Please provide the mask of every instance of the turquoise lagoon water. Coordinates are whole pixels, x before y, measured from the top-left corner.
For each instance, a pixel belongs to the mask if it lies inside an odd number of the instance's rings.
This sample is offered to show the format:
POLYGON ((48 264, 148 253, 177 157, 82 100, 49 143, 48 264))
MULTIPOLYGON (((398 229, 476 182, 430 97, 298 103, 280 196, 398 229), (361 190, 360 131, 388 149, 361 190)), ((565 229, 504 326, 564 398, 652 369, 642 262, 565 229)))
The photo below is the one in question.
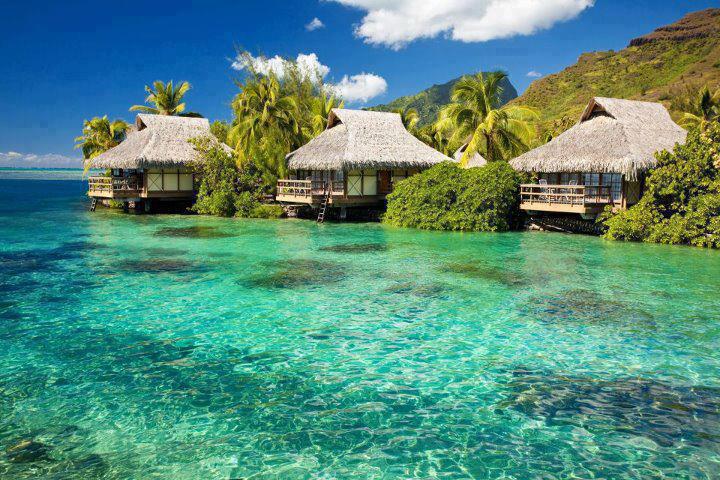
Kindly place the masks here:
POLYGON ((102 210, 90 214, 80 180, 45 181, 4 175, 0 187, 0 478, 718 478, 720 467, 720 253, 687 248, 613 243, 590 237, 532 233, 492 234, 451 234, 392 229, 373 224, 317 224, 301 221, 243 221, 184 216, 133 216, 102 210))

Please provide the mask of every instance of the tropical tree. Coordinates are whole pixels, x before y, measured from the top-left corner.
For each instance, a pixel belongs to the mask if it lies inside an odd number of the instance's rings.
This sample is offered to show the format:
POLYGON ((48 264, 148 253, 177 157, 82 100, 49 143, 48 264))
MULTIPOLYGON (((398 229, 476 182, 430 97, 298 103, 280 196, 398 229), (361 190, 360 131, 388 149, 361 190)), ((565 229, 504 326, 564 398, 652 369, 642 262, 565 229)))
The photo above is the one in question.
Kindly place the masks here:
POLYGON ((175 86, 172 80, 166 83, 160 80, 153 82, 153 87, 145 85, 145 89, 148 94, 144 102, 155 106, 141 105, 135 105, 130 108, 130 111, 136 111, 153 114, 162 115, 174 115, 192 117, 199 117, 200 115, 195 112, 185 112, 186 105, 183 101, 184 96, 191 88, 190 82, 184 81, 175 86))
POLYGON ((344 107, 344 103, 338 100, 333 96, 328 96, 326 92, 321 92, 320 95, 312 98, 309 105, 309 127, 308 136, 313 137, 318 135, 326 129, 329 116, 332 109, 344 107))
POLYGON ((240 86, 241 91, 232 102, 235 118, 235 123, 228 132, 228 142, 237 152, 241 162, 249 160, 257 161, 263 170, 266 178, 271 181, 270 177, 282 175, 285 171, 284 164, 285 155, 303 143, 304 135, 302 130, 300 109, 296 97, 285 93, 277 76, 271 72, 268 76, 252 75, 240 86))
POLYGON ((420 119, 419 113, 416 109, 412 108, 400 108, 393 111, 400 115, 402 123, 406 129, 410 132, 414 132, 417 125, 420 119))
POLYGON ((437 123, 433 123, 422 127, 412 132, 422 142, 448 156, 453 155, 453 151, 460 147, 454 143, 450 135, 437 123))
POLYGON ((698 128, 705 131, 711 123, 720 121, 720 88, 713 93, 706 86, 697 92, 694 96, 690 96, 683 102, 682 109, 684 112, 681 122, 682 126, 688 129, 698 128))
POLYGON ((125 139, 129 125, 125 122, 121 120, 110 121, 107 116, 103 116, 84 121, 83 126, 82 135, 75 139, 76 144, 75 148, 82 150, 83 156, 86 161, 85 166, 86 171, 90 168, 92 159, 104 152, 118 145, 125 139))
POLYGON ((489 161, 508 160, 528 150, 536 134, 532 123, 539 118, 537 111, 530 107, 515 105, 500 106, 502 90, 501 82, 508 76, 503 72, 493 72, 486 75, 479 73, 473 76, 467 76, 458 81, 453 90, 452 98, 453 102, 441 111, 439 122, 439 128, 453 131, 455 139, 461 139, 469 144, 461 161, 463 165, 478 152, 489 161))

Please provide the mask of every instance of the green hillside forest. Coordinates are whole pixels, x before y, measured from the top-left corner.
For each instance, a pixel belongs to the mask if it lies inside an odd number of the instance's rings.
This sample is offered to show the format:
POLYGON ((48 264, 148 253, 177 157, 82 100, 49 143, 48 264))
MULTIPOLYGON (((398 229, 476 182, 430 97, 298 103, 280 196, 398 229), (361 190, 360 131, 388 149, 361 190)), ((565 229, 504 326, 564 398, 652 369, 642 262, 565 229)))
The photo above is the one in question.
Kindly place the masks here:
POLYGON ((720 84, 720 9, 710 9, 689 14, 674 24, 658 28, 654 32, 630 41, 628 47, 620 51, 606 51, 583 54, 575 64, 556 74, 534 81, 523 95, 515 99, 513 103, 535 107, 542 113, 542 121, 547 125, 554 123, 570 126, 579 116, 591 97, 599 96, 661 102, 669 108, 676 122, 681 115, 677 100, 694 90, 706 85, 715 90, 720 84))
MULTIPOLYGON (((415 95, 406 96, 398 98, 390 103, 369 108, 368 110, 389 112, 394 110, 412 108, 418 112, 420 119, 417 125, 422 126, 432 123, 437 119, 439 111, 445 106, 451 103, 451 93, 454 86, 461 77, 459 77, 441 85, 435 85, 415 95)), ((502 104, 508 103, 517 97, 517 91, 509 80, 505 79, 501 84, 503 89, 502 100, 502 104)))

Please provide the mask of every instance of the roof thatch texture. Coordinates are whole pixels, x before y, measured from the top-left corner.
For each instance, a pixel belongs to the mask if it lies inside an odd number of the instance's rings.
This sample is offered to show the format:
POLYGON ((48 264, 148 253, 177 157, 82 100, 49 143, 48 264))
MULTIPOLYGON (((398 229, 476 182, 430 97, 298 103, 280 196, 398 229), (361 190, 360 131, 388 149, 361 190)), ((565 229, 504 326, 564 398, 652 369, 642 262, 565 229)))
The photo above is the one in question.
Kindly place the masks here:
MULTIPOLYGON (((477 151, 469 160, 465 166, 465 168, 472 168, 485 166, 487 164, 487 160, 477 151)), ((453 157, 456 162, 460 163, 465 152, 469 144, 465 143, 454 153, 453 157)))
POLYGON ((557 137, 547 144, 526 153, 509 162, 514 168, 521 171, 551 173, 567 172, 618 173, 624 174, 630 180, 636 180, 640 174, 656 165, 655 152, 673 149, 676 143, 684 143, 687 132, 672 121, 663 104, 607 98, 594 98, 587 107, 577 125, 557 137))
POLYGON ((183 166, 198 159, 196 150, 189 140, 194 138, 207 137, 214 141, 215 137, 211 133, 208 119, 200 118, 139 114, 136 119, 136 131, 129 133, 126 139, 117 146, 92 159, 92 168, 117 168, 130 169, 154 167, 170 168, 183 166))
POLYGON ((399 114, 393 113, 340 109, 333 109, 329 116, 327 129, 321 134, 302 147, 287 156, 289 169, 328 170, 351 170, 367 168, 377 169, 382 168, 417 168, 428 167, 451 159, 423 143, 408 132, 403 125, 399 114))

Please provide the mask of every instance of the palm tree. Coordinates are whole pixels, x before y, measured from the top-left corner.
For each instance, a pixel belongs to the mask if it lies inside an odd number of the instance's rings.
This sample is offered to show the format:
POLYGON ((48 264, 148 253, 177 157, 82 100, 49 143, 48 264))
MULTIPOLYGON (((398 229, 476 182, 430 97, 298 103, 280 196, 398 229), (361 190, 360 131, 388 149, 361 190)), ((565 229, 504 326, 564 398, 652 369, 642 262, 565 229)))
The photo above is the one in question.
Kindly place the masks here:
POLYGON ((258 162, 268 175, 282 175, 285 169, 284 162, 284 155, 299 147, 305 139, 301 126, 299 105, 295 97, 284 92, 276 75, 272 74, 265 76, 253 75, 240 86, 242 90, 235 98, 232 105, 236 121, 228 133, 228 141, 237 151, 241 162, 252 158, 258 162))
POLYGON ((531 143, 535 136, 535 131, 531 123, 539 118, 537 111, 530 107, 514 105, 501 106, 502 82, 508 75, 503 72, 493 72, 486 75, 479 73, 474 76, 467 76, 458 81, 453 90, 452 98, 453 102, 442 110, 439 122, 440 129, 454 130, 454 137, 468 143, 468 147, 464 153, 461 161, 463 165, 478 152, 489 161, 508 160, 528 150, 531 143))
POLYGON ((109 121, 108 116, 103 116, 84 121, 82 135, 75 139, 76 144, 75 148, 82 149, 83 159, 89 160, 85 164, 85 172, 91 167, 91 160, 100 154, 120 144, 125 138, 129 126, 126 122, 119 120, 109 121))
POLYGON ((184 96, 191 88, 190 82, 184 81, 175 87, 171 81, 165 83, 159 80, 153 83, 154 88, 145 85, 145 89, 148 94, 144 102, 155 106, 139 105, 134 105, 129 110, 159 115, 173 115, 193 117, 199 117, 200 115, 194 112, 185 112, 186 104, 182 101, 184 96))
POLYGON ((400 108, 393 111, 400 115, 402 123, 409 132, 413 132, 420 119, 419 113, 415 108, 400 108))
POLYGON ((309 106, 310 123, 309 136, 313 137, 318 135, 326 129, 329 115, 333 108, 343 108, 345 104, 341 101, 338 102, 334 96, 328 97, 326 93, 320 92, 319 96, 313 97, 309 106))
POLYGON ((434 122, 433 124, 427 125, 416 130, 412 133, 422 142, 448 156, 452 155, 453 151, 452 147, 453 145, 452 140, 445 130, 441 126, 434 122))
POLYGON ((695 98, 689 98, 684 102, 685 112, 681 120, 682 126, 688 129, 697 128, 704 130, 713 122, 720 122, 720 88, 713 94, 706 85, 705 87, 696 94, 695 98))

